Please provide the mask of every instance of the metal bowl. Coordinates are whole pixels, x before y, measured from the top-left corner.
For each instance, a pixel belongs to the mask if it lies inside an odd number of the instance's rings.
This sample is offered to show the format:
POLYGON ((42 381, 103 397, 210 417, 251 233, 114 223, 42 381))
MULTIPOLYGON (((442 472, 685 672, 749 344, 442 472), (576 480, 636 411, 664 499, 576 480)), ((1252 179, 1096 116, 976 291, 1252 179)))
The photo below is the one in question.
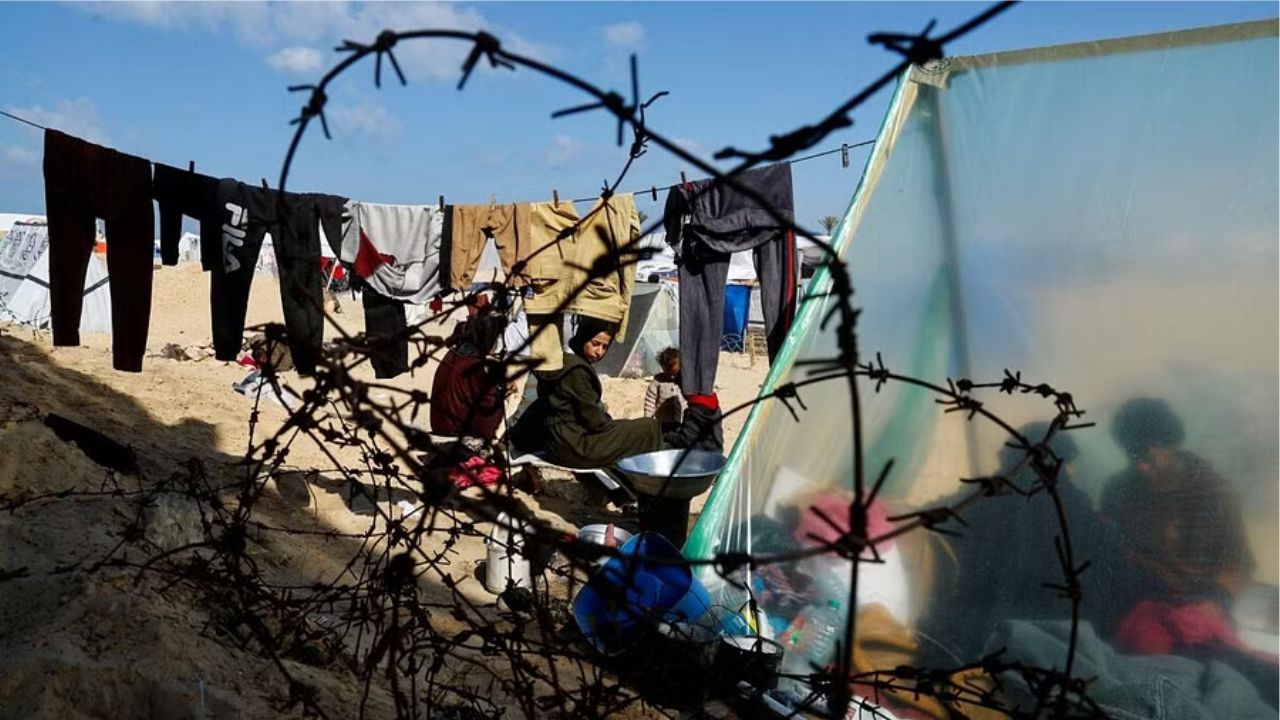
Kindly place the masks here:
MULTIPOLYGON (((604 545, 608 524, 588 524, 579 530, 578 541, 600 545, 604 545)), ((633 537, 633 533, 614 525, 614 537, 616 541, 616 546, 620 548, 633 537)), ((598 567, 603 566, 611 557, 606 555, 595 560, 594 564, 598 567)))
POLYGON ((636 455, 621 459, 616 464, 617 469, 627 477, 637 492, 648 496, 669 499, 690 499, 707 490, 725 464, 726 459, 722 454, 701 450, 670 449, 636 455))

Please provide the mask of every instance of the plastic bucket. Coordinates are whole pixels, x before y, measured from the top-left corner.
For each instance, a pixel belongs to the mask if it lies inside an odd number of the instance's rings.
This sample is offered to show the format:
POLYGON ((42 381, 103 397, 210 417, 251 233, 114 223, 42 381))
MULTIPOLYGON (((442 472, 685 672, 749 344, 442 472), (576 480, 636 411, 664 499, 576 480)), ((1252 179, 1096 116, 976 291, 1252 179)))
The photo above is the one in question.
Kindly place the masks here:
POLYGON ((612 654, 623 650, 634 637, 641 623, 655 624, 661 621, 673 623, 697 621, 709 610, 710 599, 706 590, 685 565, 665 561, 682 559, 680 552, 666 539, 655 533, 642 533, 623 544, 619 557, 610 559, 588 582, 573 600, 573 615, 584 636, 601 652, 612 654))

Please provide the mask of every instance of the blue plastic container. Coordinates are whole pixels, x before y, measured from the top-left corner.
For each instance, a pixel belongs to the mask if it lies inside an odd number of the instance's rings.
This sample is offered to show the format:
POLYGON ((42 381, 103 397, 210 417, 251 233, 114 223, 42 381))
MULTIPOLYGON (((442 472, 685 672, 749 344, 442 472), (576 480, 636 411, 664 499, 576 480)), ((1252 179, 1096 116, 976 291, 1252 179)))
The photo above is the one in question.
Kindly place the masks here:
POLYGON ((573 601, 573 613, 579 627, 588 640, 601 652, 612 654, 625 649, 642 623, 673 622, 695 622, 711 608, 709 595, 687 566, 646 560, 677 560, 682 558, 678 549, 658 533, 646 532, 633 537, 620 548, 620 556, 613 558, 589 580, 573 601))

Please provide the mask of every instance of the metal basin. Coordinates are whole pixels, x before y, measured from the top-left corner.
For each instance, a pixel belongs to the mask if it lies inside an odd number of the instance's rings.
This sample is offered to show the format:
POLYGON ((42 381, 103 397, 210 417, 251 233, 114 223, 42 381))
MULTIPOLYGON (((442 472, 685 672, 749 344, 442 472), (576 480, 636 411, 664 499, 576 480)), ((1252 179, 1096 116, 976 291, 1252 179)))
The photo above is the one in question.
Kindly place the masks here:
POLYGON ((671 449, 631 456, 618 461, 616 466, 629 480, 638 493, 652 497, 688 500, 708 490, 727 459, 720 453, 698 450, 671 449))
MULTIPOLYGON (((580 528, 578 536, 579 541, 605 546, 608 524, 590 524, 580 528)), ((613 530, 616 547, 620 548, 633 537, 632 533, 615 525, 613 530)), ((597 567, 602 567, 611 557, 606 555, 596 559, 593 564, 597 567)))

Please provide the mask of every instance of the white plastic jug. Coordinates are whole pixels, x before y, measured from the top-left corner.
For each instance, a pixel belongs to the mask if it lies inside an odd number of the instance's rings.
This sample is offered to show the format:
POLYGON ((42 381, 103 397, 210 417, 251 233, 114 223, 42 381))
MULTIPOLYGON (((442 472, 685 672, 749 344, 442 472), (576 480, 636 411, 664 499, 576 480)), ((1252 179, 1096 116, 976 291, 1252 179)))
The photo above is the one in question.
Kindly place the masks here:
POLYGON ((505 512, 500 514, 489 536, 486 540, 487 552, 484 585, 491 593, 500 594, 510 586, 531 588, 531 568, 529 560, 524 554, 524 535, 518 531, 511 531, 507 528, 513 524, 510 518, 505 512))

